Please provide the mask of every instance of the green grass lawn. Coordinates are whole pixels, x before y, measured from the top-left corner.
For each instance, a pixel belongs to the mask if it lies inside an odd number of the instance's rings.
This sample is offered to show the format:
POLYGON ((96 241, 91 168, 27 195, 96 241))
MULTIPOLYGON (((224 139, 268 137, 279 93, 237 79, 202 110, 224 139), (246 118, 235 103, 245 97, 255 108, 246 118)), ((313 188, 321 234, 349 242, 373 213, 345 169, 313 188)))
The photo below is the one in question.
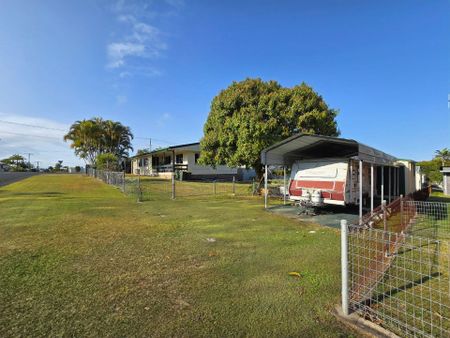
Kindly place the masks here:
POLYGON ((0 336, 303 336, 345 336, 346 332, 329 312, 339 300, 340 284, 339 231, 293 220, 263 212, 260 200, 229 198, 182 199, 173 201, 166 199, 137 203, 134 198, 124 196, 119 190, 88 177, 72 175, 41 175, 0 188, 0 336), (302 278, 288 276, 290 271, 300 271, 302 278), (209 242, 206 238, 214 238, 216 242, 209 242))

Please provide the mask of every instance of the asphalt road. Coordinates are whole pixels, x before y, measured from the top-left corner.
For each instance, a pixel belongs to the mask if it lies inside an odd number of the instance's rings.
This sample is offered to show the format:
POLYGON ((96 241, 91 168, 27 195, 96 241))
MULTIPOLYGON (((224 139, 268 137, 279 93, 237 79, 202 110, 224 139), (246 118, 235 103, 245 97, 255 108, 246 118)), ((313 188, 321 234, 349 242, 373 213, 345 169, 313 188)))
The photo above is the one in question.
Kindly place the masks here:
POLYGON ((39 174, 40 173, 32 172, 0 172, 0 187, 3 186, 10 184, 35 175, 39 174))

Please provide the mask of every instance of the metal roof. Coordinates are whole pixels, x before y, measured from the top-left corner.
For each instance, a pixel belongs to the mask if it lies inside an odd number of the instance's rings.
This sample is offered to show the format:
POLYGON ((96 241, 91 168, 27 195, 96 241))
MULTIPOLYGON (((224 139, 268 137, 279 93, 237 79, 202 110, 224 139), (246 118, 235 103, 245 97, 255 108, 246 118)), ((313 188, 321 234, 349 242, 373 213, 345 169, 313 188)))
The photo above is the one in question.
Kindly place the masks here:
POLYGON ((200 144, 199 141, 198 142, 192 143, 177 145, 171 146, 151 151, 152 152, 145 152, 138 154, 135 155, 129 158, 132 158, 130 159, 144 157, 150 155, 163 152, 168 152, 174 150, 183 150, 198 151, 201 149, 199 148, 200 144), (184 148, 186 149, 181 149, 184 148))
POLYGON ((394 165, 396 158, 381 151, 350 139, 317 135, 303 134, 296 134, 261 151, 261 160, 263 164, 272 165, 291 165, 295 160, 328 158, 351 158, 361 160, 365 162, 381 165, 394 165))

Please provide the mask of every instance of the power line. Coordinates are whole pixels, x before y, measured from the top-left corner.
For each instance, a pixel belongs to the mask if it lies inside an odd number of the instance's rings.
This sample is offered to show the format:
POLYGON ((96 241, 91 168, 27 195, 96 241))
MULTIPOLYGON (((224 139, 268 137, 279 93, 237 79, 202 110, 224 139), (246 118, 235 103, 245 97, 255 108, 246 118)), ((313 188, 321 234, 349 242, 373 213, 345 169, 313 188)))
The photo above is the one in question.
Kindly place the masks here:
POLYGON ((47 127, 43 126, 30 124, 18 122, 10 121, 0 120, 1 123, 4 123, 16 125, 20 125, 30 127, 40 128, 44 129, 61 131, 65 132, 68 130, 56 128, 51 127, 47 127))
MULTIPOLYGON (((55 130, 60 131, 67 132, 67 130, 58 128, 49 127, 38 125, 24 123, 20 122, 12 121, 0 120, 0 123, 5 123, 9 124, 18 125, 29 127, 45 129, 50 130, 55 130)), ((134 139, 139 139, 152 140, 168 144, 174 144, 175 142, 159 139, 151 137, 135 136, 134 139)))
POLYGON ((19 135, 17 136, 34 137, 42 138, 53 139, 57 139, 63 141, 63 139, 61 137, 53 136, 35 135, 21 133, 9 132, 4 131, 0 131, 0 134, 5 133, 3 134, 19 135))

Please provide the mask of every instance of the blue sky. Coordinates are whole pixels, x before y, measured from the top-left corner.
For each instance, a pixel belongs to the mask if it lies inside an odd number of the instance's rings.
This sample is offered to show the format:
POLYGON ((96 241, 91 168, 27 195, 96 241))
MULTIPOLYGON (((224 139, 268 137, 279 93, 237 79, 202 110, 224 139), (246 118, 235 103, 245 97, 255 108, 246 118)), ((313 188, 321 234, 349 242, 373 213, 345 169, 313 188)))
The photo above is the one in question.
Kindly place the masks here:
MULTIPOLYGON (((0 8, 0 158, 15 153, 33 152, 32 161, 40 160, 42 165, 49 165, 60 159, 71 165, 79 162, 61 139, 65 129, 75 120, 97 116, 118 120, 129 126, 138 137, 152 137, 154 146, 199 141, 212 98, 233 81, 253 77, 276 80, 285 86, 292 86, 305 81, 323 96, 330 106, 340 110, 338 121, 343 137, 353 138, 397 156, 419 160, 429 158, 437 148, 450 147, 450 120, 446 97, 450 91, 450 3, 446 1, 204 1, 171 0, 163 1, 39 1, 1 0, 0 8), (51 129, 34 128, 22 124, 46 126, 51 129)), ((137 138, 134 143, 136 148, 146 147, 148 140, 137 138)))

